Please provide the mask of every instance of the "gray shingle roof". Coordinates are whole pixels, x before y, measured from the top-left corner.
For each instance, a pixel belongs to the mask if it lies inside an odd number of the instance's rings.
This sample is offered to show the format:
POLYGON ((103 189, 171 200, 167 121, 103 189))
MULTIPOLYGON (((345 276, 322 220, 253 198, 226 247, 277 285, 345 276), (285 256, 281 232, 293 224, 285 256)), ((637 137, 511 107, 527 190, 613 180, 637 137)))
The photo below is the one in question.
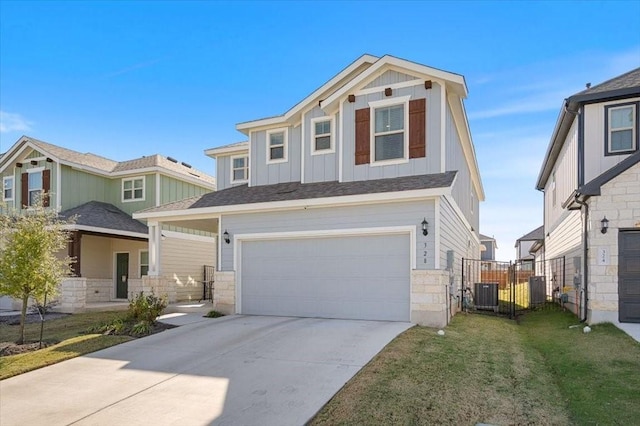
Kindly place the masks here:
POLYGON ((608 92, 616 90, 631 88, 640 86, 640 68, 637 68, 628 72, 587 89, 584 90, 574 95, 575 96, 588 95, 608 92))
POLYGON ((543 226, 541 226, 526 234, 518 239, 517 241, 531 241, 540 240, 544 239, 544 230, 543 226))
POLYGON ((91 153, 82 153, 55 145, 29 137, 27 137, 30 142, 41 150, 54 156, 61 160, 86 166, 99 170, 107 174, 118 172, 135 171, 141 169, 153 167, 158 167, 187 176, 200 179, 210 184, 215 185, 215 178, 205 173, 191 167, 185 166, 184 164, 171 161, 165 157, 158 154, 138 158, 121 162, 114 161, 91 153))
POLYGON ((76 225, 88 226, 107 229, 138 233, 148 234, 148 229, 146 225, 134 219, 129 215, 111 204, 95 201, 91 201, 81 205, 64 211, 59 214, 62 218, 66 219, 77 215, 76 225))
POLYGON ((248 187, 246 184, 222 190, 144 210, 138 213, 145 213, 193 209, 258 203, 309 199, 405 191, 423 189, 444 188, 452 185, 456 175, 455 170, 443 173, 393 178, 339 183, 338 181, 300 184, 300 182, 294 182, 248 187))

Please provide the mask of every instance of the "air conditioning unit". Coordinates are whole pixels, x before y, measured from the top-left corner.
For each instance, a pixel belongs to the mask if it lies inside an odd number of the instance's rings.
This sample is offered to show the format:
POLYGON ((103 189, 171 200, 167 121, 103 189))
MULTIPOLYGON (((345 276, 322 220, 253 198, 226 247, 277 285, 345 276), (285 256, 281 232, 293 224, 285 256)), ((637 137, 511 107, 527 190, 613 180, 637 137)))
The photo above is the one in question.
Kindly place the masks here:
POLYGON ((497 312, 498 308, 498 283, 475 283, 474 293, 475 297, 474 304, 476 309, 481 310, 493 310, 497 312))
POLYGON ((531 307, 544 304, 547 297, 546 293, 545 276, 530 276, 529 279, 529 301, 531 307))

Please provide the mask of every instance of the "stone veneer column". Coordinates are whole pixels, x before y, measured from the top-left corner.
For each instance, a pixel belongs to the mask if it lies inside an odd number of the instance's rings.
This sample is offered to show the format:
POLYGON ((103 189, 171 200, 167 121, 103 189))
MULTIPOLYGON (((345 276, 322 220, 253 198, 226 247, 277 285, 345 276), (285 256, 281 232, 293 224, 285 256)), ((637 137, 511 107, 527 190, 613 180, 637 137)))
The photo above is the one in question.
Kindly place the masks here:
MULTIPOLYGON (((411 275, 411 322, 425 326, 443 328, 448 322, 447 316, 451 317, 453 313, 449 311, 449 298, 448 294, 449 272, 444 270, 412 270, 411 275)), ((454 313, 456 310, 454 304, 452 302, 452 306, 454 313)))
POLYGON ((227 315, 236 313, 236 289, 235 272, 231 271, 216 271, 214 274, 214 280, 213 301, 214 309, 222 313, 227 315))
POLYGON ((85 278, 77 277, 72 277, 64 279, 60 284, 58 299, 60 303, 58 308, 60 312, 67 313, 75 313, 84 312, 86 307, 86 300, 87 284, 85 278))

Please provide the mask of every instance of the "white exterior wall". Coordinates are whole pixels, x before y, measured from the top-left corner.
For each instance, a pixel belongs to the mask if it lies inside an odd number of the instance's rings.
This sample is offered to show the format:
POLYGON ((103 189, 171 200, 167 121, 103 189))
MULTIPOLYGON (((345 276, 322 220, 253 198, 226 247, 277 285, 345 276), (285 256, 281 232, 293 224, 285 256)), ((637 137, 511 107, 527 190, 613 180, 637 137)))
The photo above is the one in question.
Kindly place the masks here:
POLYGON ((589 251, 588 260, 589 265, 588 278, 589 301, 587 318, 589 323, 608 322, 618 322, 618 228, 640 228, 640 164, 637 164, 601 187, 601 196, 596 196, 589 199, 590 215, 589 251), (607 265, 599 265, 597 258, 601 250, 605 250, 610 258, 607 265), (601 225, 600 220, 606 216, 609 221, 609 230, 605 235, 600 232, 601 225))
POLYGON ((216 243, 212 237, 209 241, 167 237, 162 243, 161 254, 161 274, 175 287, 176 297, 178 301, 197 300, 201 300, 203 293, 203 265, 215 266, 216 262, 216 243))

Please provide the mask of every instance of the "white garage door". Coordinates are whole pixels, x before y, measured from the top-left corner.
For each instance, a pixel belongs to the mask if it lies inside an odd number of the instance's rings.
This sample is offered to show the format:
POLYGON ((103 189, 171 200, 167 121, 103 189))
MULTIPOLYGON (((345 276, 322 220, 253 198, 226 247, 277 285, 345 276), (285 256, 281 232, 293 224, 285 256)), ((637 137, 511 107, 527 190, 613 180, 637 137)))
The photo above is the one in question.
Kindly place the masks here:
POLYGON ((388 235, 336 237, 248 241, 241 242, 240 284, 241 292, 241 313, 248 314, 400 321, 409 321, 410 265, 410 250, 409 235, 388 235))

